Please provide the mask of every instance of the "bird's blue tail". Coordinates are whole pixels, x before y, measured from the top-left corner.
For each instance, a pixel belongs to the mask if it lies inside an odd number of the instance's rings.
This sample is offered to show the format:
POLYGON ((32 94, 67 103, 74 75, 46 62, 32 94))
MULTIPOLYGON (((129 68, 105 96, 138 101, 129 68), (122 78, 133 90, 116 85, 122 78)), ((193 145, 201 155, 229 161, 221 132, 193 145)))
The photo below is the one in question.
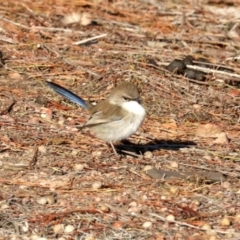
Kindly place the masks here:
POLYGON ((58 93, 67 99, 79 105, 85 109, 87 108, 87 105, 85 101, 80 97, 68 90, 53 82, 46 81, 46 84, 56 92, 58 93))

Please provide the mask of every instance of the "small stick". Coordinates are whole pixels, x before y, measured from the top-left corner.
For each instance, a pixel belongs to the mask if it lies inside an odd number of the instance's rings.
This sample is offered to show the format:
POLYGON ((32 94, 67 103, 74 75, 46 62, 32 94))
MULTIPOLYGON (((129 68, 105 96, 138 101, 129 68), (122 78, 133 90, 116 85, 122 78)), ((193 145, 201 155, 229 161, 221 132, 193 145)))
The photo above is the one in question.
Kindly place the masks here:
POLYGON ((85 44, 89 42, 92 42, 93 41, 107 36, 109 34, 105 33, 107 34, 103 34, 93 37, 89 38, 76 42, 72 43, 75 45, 80 45, 85 44))

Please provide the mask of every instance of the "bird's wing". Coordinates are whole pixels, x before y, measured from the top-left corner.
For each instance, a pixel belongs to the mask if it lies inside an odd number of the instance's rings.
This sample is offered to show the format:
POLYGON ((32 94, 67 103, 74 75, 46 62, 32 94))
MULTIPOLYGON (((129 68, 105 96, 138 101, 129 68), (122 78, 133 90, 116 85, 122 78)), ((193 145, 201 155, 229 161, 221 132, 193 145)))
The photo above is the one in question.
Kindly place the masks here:
POLYGON ((70 100, 75 103, 86 109, 88 108, 88 104, 80 97, 63 87, 53 82, 50 82, 46 81, 46 84, 50 87, 56 92, 69 100, 70 100))
POLYGON ((84 126, 85 127, 91 127, 97 125, 115 121, 119 121, 123 119, 126 115, 125 114, 125 110, 121 108, 122 107, 116 105, 110 104, 107 105, 107 108, 104 108, 105 102, 104 100, 103 102, 101 102, 91 110, 92 115, 90 117, 84 126))

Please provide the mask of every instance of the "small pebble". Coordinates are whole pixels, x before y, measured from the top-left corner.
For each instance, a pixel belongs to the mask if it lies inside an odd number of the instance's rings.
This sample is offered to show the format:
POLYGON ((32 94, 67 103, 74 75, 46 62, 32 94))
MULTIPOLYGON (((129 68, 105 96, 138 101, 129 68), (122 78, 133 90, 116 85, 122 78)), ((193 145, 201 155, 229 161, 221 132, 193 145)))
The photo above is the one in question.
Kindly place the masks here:
POLYGON ((30 236, 30 238, 31 240, 35 240, 39 238, 39 236, 34 234, 30 236))
POLYGON ((55 234, 62 234, 64 230, 64 225, 62 224, 57 224, 53 226, 53 230, 55 234))
POLYGON ((143 200, 148 200, 148 199, 147 195, 144 195, 142 196, 143 200))
POLYGON ((52 118, 52 114, 45 113, 41 113, 40 117, 41 115, 41 118, 48 120, 51 120, 52 118))
POLYGON ((84 165, 82 164, 75 164, 74 166, 74 170, 78 172, 78 171, 82 171, 84 169, 84 165))
POLYGON ((225 181, 225 182, 222 183, 222 186, 227 189, 229 189, 231 186, 230 182, 225 181))
POLYGON ((192 210, 197 211, 200 204, 200 202, 196 200, 193 200, 189 205, 189 206, 192 210))
POLYGON ((206 233, 207 235, 212 236, 216 236, 217 234, 215 230, 211 229, 209 230, 207 230, 206 233))
POLYGON ((215 198, 218 199, 223 199, 225 195, 224 192, 220 191, 219 191, 215 194, 215 198))
POLYGON ((143 171, 147 171, 153 169, 153 167, 149 165, 148 165, 144 167, 143 170, 143 171))
POLYGON ((47 151, 47 150, 46 146, 42 145, 38 147, 38 151, 42 153, 46 153, 47 151))
POLYGON ((49 204, 54 204, 55 202, 55 197, 53 195, 50 195, 46 196, 46 197, 48 205, 49 204))
POLYGON ((28 121, 28 123, 35 124, 39 124, 40 123, 39 118, 35 117, 33 117, 31 116, 28 121))
POLYGON ((144 227, 142 228, 151 228, 152 226, 152 222, 148 221, 146 222, 144 222, 142 226, 144 227))
POLYGON ((128 204, 130 205, 128 206, 133 207, 137 207, 138 206, 137 202, 134 201, 128 204))
POLYGON ((204 157, 203 155, 203 159, 207 159, 205 160, 211 161, 212 159, 213 158, 209 155, 205 155, 204 157))
POLYGON ((21 227, 22 231, 26 233, 26 231, 27 233, 29 229, 28 224, 23 224, 25 225, 21 225, 21 227))
POLYGON ((236 214, 235 217, 235 222, 236 220, 239 224, 240 222, 240 214, 236 214))
POLYGON ((169 222, 175 221, 175 219, 174 215, 170 214, 166 217, 166 220, 169 222))
POLYGON ((79 132, 79 129, 77 127, 73 127, 69 129, 71 130, 69 131, 74 132, 79 132))
POLYGON ((58 122, 58 124, 63 126, 65 124, 65 120, 64 119, 60 119, 58 122))
POLYGON ((192 107, 197 110, 199 110, 203 107, 199 104, 193 104, 192 107))
POLYGON ((22 198, 22 202, 24 205, 31 202, 31 197, 29 196, 22 198))
POLYGON ((136 213, 140 213, 141 211, 142 210, 138 207, 130 207, 128 210, 128 211, 131 215, 135 215, 136 213))
POLYGON ((48 204, 47 203, 47 198, 45 197, 41 197, 37 199, 37 203, 38 203, 42 205, 48 204))
POLYGON ((153 153, 150 151, 146 151, 144 154, 144 158, 148 158, 149 159, 153 157, 153 153))
POLYGON ((103 200, 99 197, 96 197, 95 200, 97 202, 101 202, 103 200))
POLYGON ((43 48, 42 47, 42 44, 38 44, 35 46, 39 49, 43 48))
POLYGON ((175 161, 171 161, 170 163, 170 167, 173 168, 177 169, 179 166, 177 162, 175 161))
POLYGON ((49 108, 41 107, 40 109, 41 113, 41 117, 47 119, 47 120, 51 120, 52 118, 52 110, 49 108))
POLYGON ((220 220, 220 225, 223 226, 229 226, 231 223, 228 217, 226 216, 224 217, 220 220))
POLYGON ((194 205, 199 206, 202 204, 198 201, 200 200, 194 199, 192 202, 192 204, 196 204, 194 205))
POLYGON ((167 197, 163 195, 163 197, 162 195, 160 199, 163 200, 167 200, 167 197))
POLYGON ((77 156, 80 151, 78 149, 74 149, 73 151, 72 149, 71 155, 73 156, 77 156))
POLYGON ((73 232, 75 228, 74 227, 73 225, 67 225, 64 229, 65 234, 66 233, 69 233, 73 232))
POLYGON ((110 208, 109 207, 105 205, 101 205, 100 208, 101 211, 105 213, 110 212, 110 208))
POLYGON ((211 236, 210 235, 209 240, 217 240, 217 237, 215 236, 211 236))
POLYGON ((174 186, 171 186, 169 189, 171 194, 172 193, 173 195, 177 195, 179 192, 180 191, 178 187, 174 186))
POLYGON ((207 231, 212 229, 211 225, 208 223, 204 223, 206 224, 203 224, 202 228, 203 230, 207 230, 207 231))
POLYGON ((102 153, 101 151, 94 151, 93 153, 92 151, 92 156, 95 157, 99 157, 103 154, 102 153))
POLYGON ((122 228, 124 225, 124 223, 120 221, 117 221, 113 223, 112 226, 114 228, 119 229, 117 228, 122 228))
POLYGON ((9 205, 7 204, 2 204, 1 207, 2 210, 8 209, 9 207, 9 205))
POLYGON ((97 181, 93 183, 92 186, 93 189, 100 189, 102 187, 102 183, 99 181, 97 181))

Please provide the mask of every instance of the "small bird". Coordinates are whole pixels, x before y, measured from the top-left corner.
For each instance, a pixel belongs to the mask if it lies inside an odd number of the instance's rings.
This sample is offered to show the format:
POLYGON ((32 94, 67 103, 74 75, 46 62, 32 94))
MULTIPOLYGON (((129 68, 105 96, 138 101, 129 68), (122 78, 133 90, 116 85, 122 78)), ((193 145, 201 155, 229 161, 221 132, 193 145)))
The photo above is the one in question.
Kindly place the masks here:
POLYGON ((141 125, 144 119, 146 114, 145 110, 140 103, 140 98, 139 92, 135 85, 129 82, 123 82, 111 91, 108 98, 102 101, 94 106, 89 103, 85 101, 80 97, 68 90, 53 82, 46 81, 47 85, 64 97, 81 106, 89 111, 90 115, 89 119, 87 121, 81 128, 87 127, 91 129, 97 137, 107 142, 109 142, 116 156, 118 156, 112 142, 120 141, 127 138, 136 132, 141 125))

